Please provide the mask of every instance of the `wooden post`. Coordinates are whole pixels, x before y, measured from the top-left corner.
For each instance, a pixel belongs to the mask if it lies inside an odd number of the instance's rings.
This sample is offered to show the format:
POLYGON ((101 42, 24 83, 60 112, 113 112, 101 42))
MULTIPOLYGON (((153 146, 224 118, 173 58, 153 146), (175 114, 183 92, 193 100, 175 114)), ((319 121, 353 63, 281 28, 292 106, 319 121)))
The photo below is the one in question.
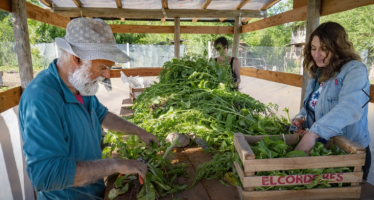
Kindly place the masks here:
POLYGON ((241 17, 235 17, 234 32, 233 40, 232 51, 232 56, 234 57, 238 57, 239 55, 239 44, 240 40, 241 26, 241 17))
POLYGON ((174 57, 179 59, 180 57, 180 19, 181 18, 177 17, 175 18, 174 19, 174 55, 175 53, 174 57))
POLYGON ((3 85, 3 78, 2 80, 3 73, 4 72, 0 71, 0 85, 3 85))
POLYGON ((15 41, 18 61, 20 77, 21 81, 21 86, 24 90, 26 87, 33 78, 33 71, 31 54, 30 47, 28 28, 27 22, 26 7, 26 0, 12 0, 12 15, 14 34, 15 41))
MULTIPOLYGON (((320 18, 321 4, 321 0, 308 0, 307 11, 306 33, 306 38, 305 42, 308 42, 309 38, 312 33, 319 25, 320 18)), ((304 69, 303 74, 302 88, 301 97, 300 108, 302 108, 305 94, 308 84, 309 80, 311 79, 310 74, 306 71, 304 69)))

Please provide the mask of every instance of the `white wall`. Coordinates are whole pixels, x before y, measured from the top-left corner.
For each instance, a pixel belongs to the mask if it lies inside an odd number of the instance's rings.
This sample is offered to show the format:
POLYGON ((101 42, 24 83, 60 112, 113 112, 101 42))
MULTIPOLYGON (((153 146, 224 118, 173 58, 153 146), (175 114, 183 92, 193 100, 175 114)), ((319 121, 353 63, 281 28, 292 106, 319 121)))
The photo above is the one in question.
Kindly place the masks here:
POLYGON ((22 140, 20 134, 18 120, 18 107, 15 107, 4 112, 0 114, 0 195, 0 200, 34 200, 34 193, 29 179, 26 173, 26 165, 24 160, 24 156, 22 152, 22 140))

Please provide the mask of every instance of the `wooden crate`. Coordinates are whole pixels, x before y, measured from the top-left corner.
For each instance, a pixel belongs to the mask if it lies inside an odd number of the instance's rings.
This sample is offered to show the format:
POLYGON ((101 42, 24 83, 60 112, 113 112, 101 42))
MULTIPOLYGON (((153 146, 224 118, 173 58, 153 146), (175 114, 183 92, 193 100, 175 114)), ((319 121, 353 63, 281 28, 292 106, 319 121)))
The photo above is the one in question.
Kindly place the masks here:
MULTIPOLYGON (((239 155, 244 167, 244 170, 238 163, 234 162, 234 167, 237 171, 244 187, 237 187, 241 199, 260 200, 296 200, 301 199, 305 200, 326 199, 360 199, 361 187, 359 183, 362 182, 362 175, 363 177, 362 167, 365 163, 366 149, 342 136, 336 136, 331 139, 331 143, 350 154, 347 155, 338 155, 311 157, 281 158, 265 159, 255 159, 255 155, 250 146, 268 136, 245 136, 240 133, 235 133, 233 139, 235 148, 239 155), (300 190, 255 191, 254 187, 280 185, 301 185, 308 184, 312 179, 315 174, 289 175, 285 177, 275 176, 255 176, 255 172, 264 171, 301 169, 320 168, 333 168, 335 167, 354 167, 354 172, 329 174, 321 174, 324 179, 332 180, 329 183, 351 183, 351 186, 344 187, 324 188, 320 188, 300 190)), ((294 144, 298 142, 298 135, 285 135, 285 140, 288 145, 294 144)), ((282 140, 284 136, 279 136, 282 140)))
POLYGON ((130 98, 133 103, 136 98, 135 97, 135 92, 141 92, 145 91, 146 88, 133 88, 130 86, 129 85, 130 91, 130 98))

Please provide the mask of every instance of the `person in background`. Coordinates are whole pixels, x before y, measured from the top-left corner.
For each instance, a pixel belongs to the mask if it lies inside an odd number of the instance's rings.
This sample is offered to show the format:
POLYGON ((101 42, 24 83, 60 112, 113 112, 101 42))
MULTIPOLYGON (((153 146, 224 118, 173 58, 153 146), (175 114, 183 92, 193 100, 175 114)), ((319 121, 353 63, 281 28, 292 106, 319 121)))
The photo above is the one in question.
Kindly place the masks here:
POLYGON ((363 168, 364 174, 362 179, 366 182, 371 164, 371 152, 369 147, 370 139, 368 128, 368 105, 364 106, 369 99, 362 90, 369 94, 370 84, 366 66, 362 63, 359 55, 354 50, 352 43, 348 40, 348 36, 345 30, 340 24, 333 22, 327 22, 320 25, 311 35, 308 41, 305 43, 303 67, 305 72, 309 72, 312 78, 309 82, 305 95, 302 108, 292 121, 297 125, 299 129, 308 129, 303 134, 302 139, 295 150, 299 150, 309 153, 317 140, 324 142, 335 136, 341 135, 366 148, 366 160, 363 168))
POLYGON ((214 49, 218 52, 220 56, 216 58, 215 57, 215 61, 222 65, 226 65, 230 64, 233 78, 234 83, 237 85, 239 85, 241 80, 240 79, 240 64, 238 58, 231 57, 227 55, 229 43, 225 37, 218 37, 214 42, 214 49))
POLYGON ((100 19, 77 18, 70 21, 67 26, 65 38, 56 38, 56 43, 62 53, 60 57, 52 62, 49 67, 38 74, 36 78, 32 80, 23 93, 20 101, 19 110, 20 127, 23 143, 23 152, 26 158, 26 170, 32 185, 38 193, 38 200, 53 199, 103 199, 105 190, 104 178, 114 173, 129 174, 136 173, 145 178, 147 170, 147 165, 138 160, 130 160, 107 158, 102 160, 102 152, 100 147, 102 127, 115 131, 136 135, 148 145, 152 141, 158 143, 157 138, 152 134, 112 113, 98 101, 95 95, 98 90, 98 82, 110 77, 110 68, 116 63, 125 63, 131 59, 118 48, 110 27, 106 22, 100 19))

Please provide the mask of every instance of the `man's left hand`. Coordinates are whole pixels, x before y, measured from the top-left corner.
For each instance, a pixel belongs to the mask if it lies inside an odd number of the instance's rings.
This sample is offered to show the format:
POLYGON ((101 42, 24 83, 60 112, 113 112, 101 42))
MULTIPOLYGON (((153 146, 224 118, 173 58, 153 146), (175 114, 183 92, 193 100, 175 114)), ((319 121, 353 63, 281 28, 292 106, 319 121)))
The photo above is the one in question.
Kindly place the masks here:
POLYGON ((306 132, 302 137, 302 139, 295 149, 295 150, 299 150, 303 151, 309 155, 310 150, 312 149, 315 144, 316 139, 320 137, 315 133, 311 132, 306 132))
POLYGON ((156 145, 159 145, 159 143, 155 135, 152 134, 143 129, 139 132, 141 133, 138 133, 139 138, 150 148, 151 148, 150 143, 150 141, 152 141, 158 144, 156 145))

